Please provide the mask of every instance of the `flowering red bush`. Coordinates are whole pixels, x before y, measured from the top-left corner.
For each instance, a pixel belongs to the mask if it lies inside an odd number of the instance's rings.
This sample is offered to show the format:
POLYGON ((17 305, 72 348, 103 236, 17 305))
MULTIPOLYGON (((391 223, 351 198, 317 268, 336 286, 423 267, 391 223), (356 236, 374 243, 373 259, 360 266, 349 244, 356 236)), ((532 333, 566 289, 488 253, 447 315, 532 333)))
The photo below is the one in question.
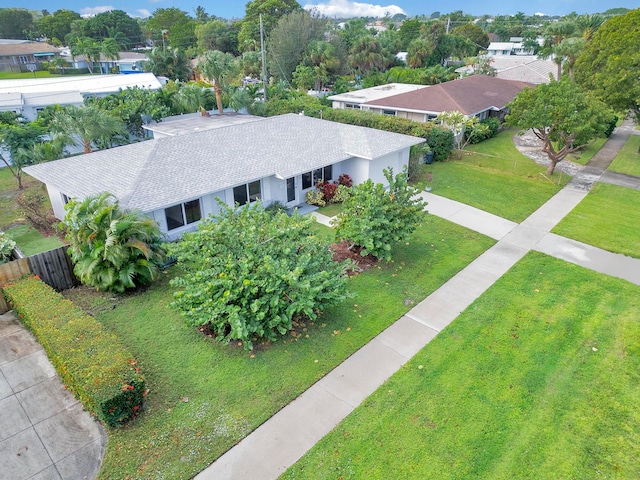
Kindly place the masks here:
POLYGON ((341 174, 338 179, 338 183, 339 185, 343 185, 347 187, 352 187, 353 185, 353 181, 349 174, 341 174))
POLYGON ((322 193, 324 197, 324 201, 330 204, 335 195, 338 185, 334 183, 322 182, 318 182, 316 188, 322 193))

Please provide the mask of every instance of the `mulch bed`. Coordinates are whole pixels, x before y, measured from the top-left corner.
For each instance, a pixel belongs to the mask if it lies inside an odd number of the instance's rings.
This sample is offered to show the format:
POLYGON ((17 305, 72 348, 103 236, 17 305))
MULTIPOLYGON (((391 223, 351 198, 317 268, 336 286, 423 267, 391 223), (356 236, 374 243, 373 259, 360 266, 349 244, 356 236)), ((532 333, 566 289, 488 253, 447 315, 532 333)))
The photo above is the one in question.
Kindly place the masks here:
POLYGON ((358 246, 350 250, 348 247, 348 243, 343 241, 343 242, 332 244, 330 248, 333 254, 333 260, 339 262, 350 259, 356 262, 359 268, 358 270, 354 271, 352 270, 348 272, 350 276, 355 275, 371 268, 378 263, 378 259, 371 254, 364 256, 360 255, 361 250, 358 246))

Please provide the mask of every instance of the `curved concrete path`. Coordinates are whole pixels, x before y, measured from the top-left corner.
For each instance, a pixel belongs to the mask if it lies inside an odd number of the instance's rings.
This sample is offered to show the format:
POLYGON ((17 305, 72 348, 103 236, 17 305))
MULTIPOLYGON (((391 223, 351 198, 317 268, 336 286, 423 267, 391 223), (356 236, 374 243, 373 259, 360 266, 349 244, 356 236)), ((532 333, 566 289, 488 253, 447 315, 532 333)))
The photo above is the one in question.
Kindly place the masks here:
POLYGON ((95 479, 100 469, 106 443, 106 433, 102 427, 64 387, 42 348, 29 332, 25 330, 12 311, 0 316, 0 480, 50 480, 95 479))
MULTIPOLYGON (((630 134, 623 131, 613 137, 615 147, 603 151, 593 168, 584 173, 581 169, 569 184, 520 224, 509 221, 466 205, 425 192, 421 195, 429 202, 428 212, 495 238, 498 242, 428 297, 263 424, 197 476, 196 480, 258 480, 275 479, 293 464, 432 339, 530 250, 537 250, 597 271, 622 278, 640 285, 640 260, 609 252, 552 234, 550 230, 586 196, 591 185, 601 178, 605 169, 624 143, 620 139, 630 134)), ((328 223, 327 217, 314 213, 321 223, 328 223)))

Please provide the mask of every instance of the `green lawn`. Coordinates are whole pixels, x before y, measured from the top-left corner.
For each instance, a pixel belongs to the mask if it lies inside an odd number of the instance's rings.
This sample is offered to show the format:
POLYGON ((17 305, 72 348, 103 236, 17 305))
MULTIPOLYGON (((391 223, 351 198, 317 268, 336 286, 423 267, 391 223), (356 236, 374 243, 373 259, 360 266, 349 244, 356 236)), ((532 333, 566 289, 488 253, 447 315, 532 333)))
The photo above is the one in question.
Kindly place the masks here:
POLYGON ((427 216, 427 221, 407 243, 397 246, 393 263, 384 263, 351 279, 350 288, 359 295, 345 304, 327 311, 317 322, 298 326, 295 334, 267 346, 258 344, 253 354, 235 346, 222 347, 186 325, 176 311, 167 307, 172 298, 168 281, 171 271, 166 272, 163 279, 141 294, 124 295, 114 302, 111 295, 92 296, 87 288, 67 292, 75 302, 93 312, 103 325, 117 334, 123 343, 136 357, 146 377, 150 391, 145 412, 128 426, 110 433, 100 478, 188 478, 197 473, 407 311, 493 244, 492 240, 435 217, 427 216))
POLYGON ((640 176, 640 155, 639 151, 640 145, 640 136, 636 135, 632 135, 609 167, 609 171, 613 171, 638 176, 640 176))
POLYGON ((57 248, 66 244, 59 238, 55 236, 43 237, 42 234, 32 227, 28 225, 19 225, 6 230, 6 232, 17 244, 24 255, 28 256, 57 248))
POLYGON ((587 146, 582 148, 580 152, 577 153, 577 155, 569 155, 568 160, 584 165, 599 151, 607 140, 606 138, 597 138, 594 142, 587 146))
POLYGON ((530 253, 298 462, 281 477, 287 479, 464 479, 637 478, 640 470, 640 327, 638 318, 640 287, 536 253, 530 253))
POLYGON ((545 174, 545 168, 518 152, 511 139, 514 134, 514 130, 506 130, 494 138, 470 147, 461 160, 452 160, 445 162, 438 162, 424 166, 430 180, 426 185, 431 187, 433 193, 468 204, 516 222, 521 222, 556 193, 571 177, 557 173, 550 177, 545 174))
POLYGON ((334 203, 318 209, 318 213, 320 213, 329 217, 332 217, 337 215, 342 211, 343 207, 342 203, 334 203))
POLYGON ((597 183, 581 203, 576 206, 551 232, 614 252, 640 258, 640 191, 613 185, 597 183))
POLYGON ((35 78, 40 78, 59 77, 62 75, 52 75, 47 69, 46 71, 26 72, 0 72, 0 80, 13 79, 25 79, 34 78, 34 74, 35 72, 35 78))

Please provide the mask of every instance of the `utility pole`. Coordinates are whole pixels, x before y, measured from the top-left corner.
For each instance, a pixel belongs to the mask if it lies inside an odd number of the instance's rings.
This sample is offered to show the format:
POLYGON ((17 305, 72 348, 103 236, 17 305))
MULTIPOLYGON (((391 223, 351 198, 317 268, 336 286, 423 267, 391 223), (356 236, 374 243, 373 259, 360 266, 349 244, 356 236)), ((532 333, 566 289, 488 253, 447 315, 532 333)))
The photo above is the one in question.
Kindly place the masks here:
POLYGON ((262 19, 262 14, 259 15, 260 25, 260 37, 261 45, 262 67, 262 74, 264 97, 265 103, 267 100, 267 85, 268 83, 266 65, 266 53, 264 43, 264 33, 262 19))
POLYGON ((450 25, 451 21, 449 16, 447 23, 446 30, 446 34, 449 34, 450 29, 450 25))

